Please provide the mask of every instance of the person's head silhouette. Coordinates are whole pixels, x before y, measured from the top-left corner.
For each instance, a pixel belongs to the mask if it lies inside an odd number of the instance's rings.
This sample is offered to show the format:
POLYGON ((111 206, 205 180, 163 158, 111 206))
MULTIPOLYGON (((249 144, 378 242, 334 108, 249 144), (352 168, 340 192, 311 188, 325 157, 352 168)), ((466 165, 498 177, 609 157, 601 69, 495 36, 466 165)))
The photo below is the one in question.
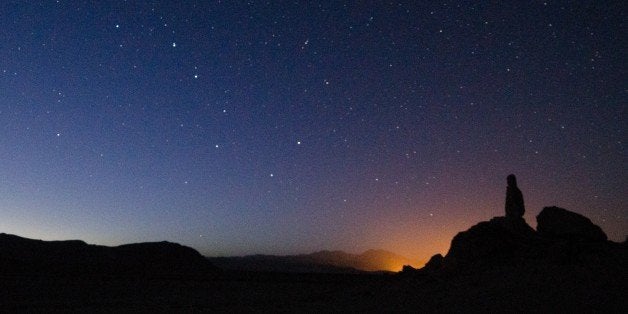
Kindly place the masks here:
POLYGON ((508 186, 514 187, 518 187, 517 186, 516 178, 514 174, 511 174, 507 176, 507 182, 508 186))

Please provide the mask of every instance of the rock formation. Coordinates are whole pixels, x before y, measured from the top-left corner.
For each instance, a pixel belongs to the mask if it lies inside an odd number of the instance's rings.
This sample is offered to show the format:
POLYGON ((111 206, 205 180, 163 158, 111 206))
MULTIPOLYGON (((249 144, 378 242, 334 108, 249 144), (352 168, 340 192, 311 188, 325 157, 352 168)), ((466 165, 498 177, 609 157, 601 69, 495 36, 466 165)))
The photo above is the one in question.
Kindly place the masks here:
POLYGON ((432 307, 437 312, 560 312, 624 313, 628 305, 625 295, 628 287, 628 246, 624 243, 609 242, 601 229, 584 216, 562 209, 552 207, 543 209, 537 218, 538 230, 534 230, 520 217, 496 217, 488 221, 481 222, 458 234, 452 240, 450 249, 444 257, 436 255, 421 269, 415 270, 407 266, 399 276, 411 292, 409 297, 400 297, 397 289, 392 296, 404 300, 414 300, 418 307, 437 298, 432 307))
POLYGON ((590 219, 576 213, 557 207, 545 207, 537 217, 537 230, 540 235, 547 238, 571 240, 588 241, 602 242, 607 240, 607 237, 600 227, 592 223, 590 219))
POLYGON ((444 261, 444 257, 440 254, 435 254, 437 255, 432 256, 423 269, 427 271, 436 271, 443 267, 442 266, 444 261))
POLYGON ((509 264, 517 263, 522 254, 529 251, 536 243, 537 237, 535 232, 522 218, 504 217, 496 217, 488 221, 479 223, 466 231, 458 233, 453 239, 449 251, 442 262, 443 266, 449 269, 453 269, 464 268, 480 264, 502 263, 509 264))
POLYGON ((432 258, 421 271, 432 273, 434 272, 457 273, 481 272, 497 267, 547 267, 551 265, 557 266, 569 264, 589 268, 593 267, 604 268, 626 265, 628 254, 625 245, 608 241, 603 231, 584 216, 556 207, 546 207, 537 217, 538 226, 536 231, 529 226, 522 217, 496 217, 488 221, 481 222, 458 234, 453 238, 449 251, 444 257, 437 255, 432 258))

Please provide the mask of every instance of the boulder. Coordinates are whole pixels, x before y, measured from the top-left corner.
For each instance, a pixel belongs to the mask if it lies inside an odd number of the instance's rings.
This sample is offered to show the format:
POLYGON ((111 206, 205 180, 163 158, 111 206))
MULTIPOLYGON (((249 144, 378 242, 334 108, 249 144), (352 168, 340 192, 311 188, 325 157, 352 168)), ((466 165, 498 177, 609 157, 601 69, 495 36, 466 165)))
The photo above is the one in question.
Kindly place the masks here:
POLYGON ((552 239, 575 240, 579 241, 600 242, 606 241, 607 237, 600 227, 594 224, 586 217, 576 213, 569 211, 565 209, 553 206, 554 207, 546 207, 541 211, 537 217, 537 231, 539 235, 545 238, 552 239))
POLYGON ((427 271, 436 271, 442 268, 443 266, 444 258, 441 254, 437 254, 433 256, 432 256, 428 262, 425 265, 423 269, 427 271))
POLYGON ((418 270, 410 265, 404 265, 402 268, 401 274, 402 273, 413 273, 417 271, 418 270))

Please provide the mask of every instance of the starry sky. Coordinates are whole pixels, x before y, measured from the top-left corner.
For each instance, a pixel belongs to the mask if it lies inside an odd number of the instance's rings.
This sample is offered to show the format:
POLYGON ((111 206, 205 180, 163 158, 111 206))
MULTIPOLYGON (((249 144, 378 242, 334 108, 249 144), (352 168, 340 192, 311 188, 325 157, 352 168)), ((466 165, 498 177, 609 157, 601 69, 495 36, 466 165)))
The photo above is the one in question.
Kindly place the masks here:
POLYGON ((503 214, 507 175, 515 172, 526 203, 525 218, 531 226, 543 206, 557 205, 582 214, 601 226, 613 241, 623 241, 628 233, 627 131, 626 4, 622 1, 113 1, 1 1, 0 5, 0 231, 40 239, 79 239, 103 245, 166 240, 192 246, 205 255, 292 254, 328 249, 354 253, 380 247, 423 262, 436 253, 446 253, 452 236, 476 223, 503 214))

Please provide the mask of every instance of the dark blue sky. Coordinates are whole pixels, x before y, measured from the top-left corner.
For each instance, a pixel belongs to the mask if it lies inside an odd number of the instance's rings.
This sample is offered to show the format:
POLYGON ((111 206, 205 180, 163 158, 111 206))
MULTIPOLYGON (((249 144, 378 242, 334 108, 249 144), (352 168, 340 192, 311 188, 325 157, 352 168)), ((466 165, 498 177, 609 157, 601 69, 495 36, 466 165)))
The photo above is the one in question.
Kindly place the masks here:
POLYGON ((614 241, 623 240, 628 232, 626 158, 626 10, 623 1, 443 2, 394 2, 230 1, 126 1, 3 1, 0 5, 0 161, 0 231, 44 239, 80 238, 93 243, 112 245, 128 242, 167 240, 190 245, 208 255, 264 253, 285 254, 335 248, 353 252, 382 247, 419 260, 447 250, 452 235, 480 221, 502 214, 507 174, 516 173, 528 207, 525 217, 532 226, 542 206, 556 205, 584 214, 602 227, 614 241))

